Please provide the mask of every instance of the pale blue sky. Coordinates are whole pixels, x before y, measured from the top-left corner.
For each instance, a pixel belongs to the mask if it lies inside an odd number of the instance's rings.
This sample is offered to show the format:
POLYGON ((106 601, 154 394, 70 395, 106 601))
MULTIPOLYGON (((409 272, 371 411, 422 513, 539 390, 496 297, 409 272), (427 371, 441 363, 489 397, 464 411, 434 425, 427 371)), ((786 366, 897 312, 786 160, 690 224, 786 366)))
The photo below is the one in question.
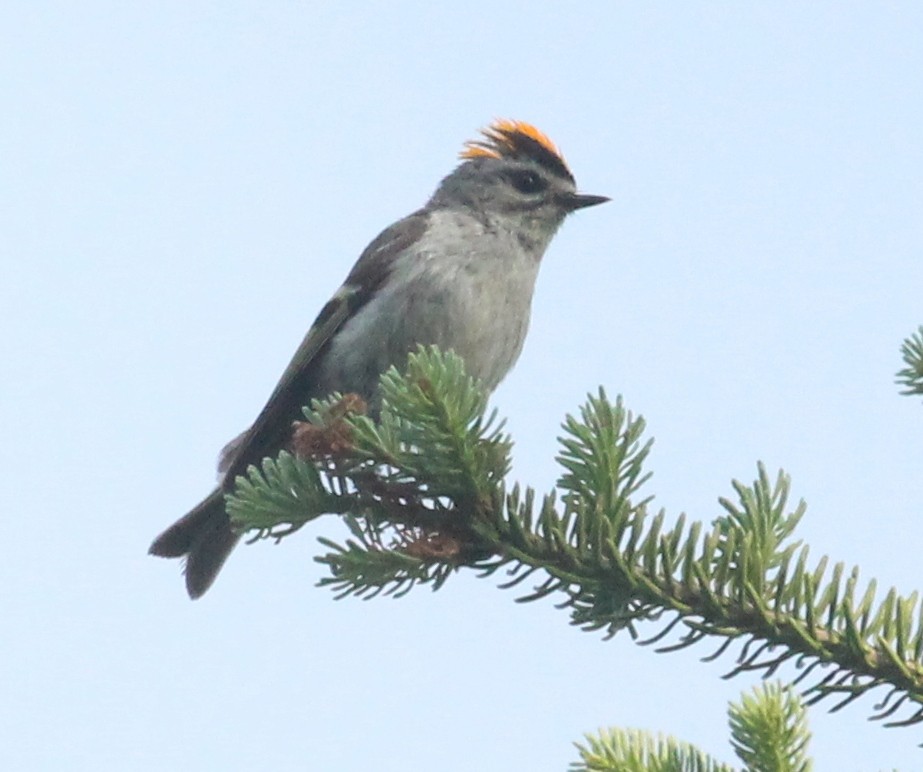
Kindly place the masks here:
MULTIPOLYGON (((600 384, 646 418, 655 441, 648 490, 668 512, 711 521, 733 478, 752 480, 758 459, 792 474, 794 494, 810 505, 799 534, 820 554, 862 565, 863 576, 908 591, 920 587, 923 408, 894 387, 901 340, 923 322, 923 6, 917 3, 505 3, 427 4, 13 2, 0 10, 0 295, 5 535, 0 563, 3 665, 0 680, 0 768, 14 770, 367 770, 560 770, 577 757, 570 742, 603 725, 667 731, 730 761, 724 706, 754 681, 718 679, 733 662, 699 663, 709 648, 667 656, 577 630, 548 602, 522 606, 491 582, 460 574, 436 595, 422 589, 401 600, 339 601, 317 587, 316 535, 343 535, 335 521, 324 520, 276 547, 266 543, 238 549, 210 594, 196 604, 185 599, 178 564, 147 557, 150 539, 208 492, 217 450, 255 416, 315 314, 377 231, 422 204, 476 130, 498 115, 533 121, 561 146, 582 188, 614 201, 571 218, 545 257, 524 357, 493 398, 516 438, 514 478, 545 491, 558 475, 553 460, 560 419, 600 384)), ((818 769, 920 768, 923 729, 887 730, 867 722, 872 698, 833 716, 811 710, 818 769)))

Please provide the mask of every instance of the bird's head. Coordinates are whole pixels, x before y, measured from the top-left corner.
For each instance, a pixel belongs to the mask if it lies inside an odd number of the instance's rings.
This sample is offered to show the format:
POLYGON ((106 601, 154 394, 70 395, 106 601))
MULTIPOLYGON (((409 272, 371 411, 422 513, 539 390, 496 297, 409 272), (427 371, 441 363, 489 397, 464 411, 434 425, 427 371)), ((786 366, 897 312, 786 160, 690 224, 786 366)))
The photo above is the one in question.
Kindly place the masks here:
POLYGON ((546 135, 530 124, 520 121, 498 120, 482 132, 482 138, 467 142, 460 154, 463 162, 443 180, 430 202, 430 207, 467 207, 496 227, 506 227, 524 236, 546 244, 569 213, 608 201, 608 197, 578 193, 573 176, 560 151, 546 135))

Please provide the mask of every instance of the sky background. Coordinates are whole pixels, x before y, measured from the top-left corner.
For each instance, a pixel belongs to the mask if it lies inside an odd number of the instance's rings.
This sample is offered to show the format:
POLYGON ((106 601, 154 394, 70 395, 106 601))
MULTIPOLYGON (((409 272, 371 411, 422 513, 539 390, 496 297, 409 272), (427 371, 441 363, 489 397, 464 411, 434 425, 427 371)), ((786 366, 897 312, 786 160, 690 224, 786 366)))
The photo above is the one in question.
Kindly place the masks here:
MULTIPOLYGON (((492 398, 516 440, 514 479, 547 491, 559 473, 553 461, 561 420, 600 384, 646 418, 654 443, 647 490, 668 513, 711 522, 735 479, 751 482, 759 460, 792 476, 794 497, 809 502, 799 534, 820 555, 858 565, 883 588, 920 589, 923 409, 894 385, 901 343, 923 320, 923 5, 915 3, 475 3, 5 3, 0 14, 0 346, 4 537, 0 549, 0 768, 14 770, 475 770, 561 770, 578 757, 571 743, 602 726, 627 726, 671 733, 731 762, 725 710, 755 679, 720 680, 733 659, 701 663, 710 646, 668 655, 576 630, 550 601, 522 605, 491 581, 461 573, 435 594, 423 588, 400 600, 341 600, 318 587, 317 536, 342 537, 340 524, 325 518, 282 543, 238 548, 209 595, 194 604, 185 597, 178 563, 146 556, 151 539, 211 489, 217 451, 255 417, 309 325, 366 244, 385 226, 424 203, 465 142, 496 116, 533 121, 560 145, 583 191, 609 195, 613 202, 571 217, 545 256, 523 358, 492 398)), ((811 709, 818 769, 920 769, 923 728, 886 730, 866 721, 875 700, 867 697, 835 716, 811 709)))

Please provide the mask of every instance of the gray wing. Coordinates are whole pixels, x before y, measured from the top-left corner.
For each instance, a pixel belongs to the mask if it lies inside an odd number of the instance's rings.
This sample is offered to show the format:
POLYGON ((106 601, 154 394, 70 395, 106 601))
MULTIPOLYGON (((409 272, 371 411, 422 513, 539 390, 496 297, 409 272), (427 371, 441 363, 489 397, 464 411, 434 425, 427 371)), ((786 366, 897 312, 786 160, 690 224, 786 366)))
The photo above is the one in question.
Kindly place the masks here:
POLYGON ((324 307, 299 346, 266 404, 250 428, 226 448, 227 456, 220 465, 227 468, 223 487, 230 490, 237 475, 244 473, 248 465, 255 464, 284 447, 290 436, 292 422, 302 417, 301 408, 309 399, 316 376, 316 368, 325 348, 338 329, 373 297, 377 289, 388 278, 395 258, 418 241, 425 231, 428 214, 422 209, 390 226, 368 245, 351 271, 342 287, 324 307))

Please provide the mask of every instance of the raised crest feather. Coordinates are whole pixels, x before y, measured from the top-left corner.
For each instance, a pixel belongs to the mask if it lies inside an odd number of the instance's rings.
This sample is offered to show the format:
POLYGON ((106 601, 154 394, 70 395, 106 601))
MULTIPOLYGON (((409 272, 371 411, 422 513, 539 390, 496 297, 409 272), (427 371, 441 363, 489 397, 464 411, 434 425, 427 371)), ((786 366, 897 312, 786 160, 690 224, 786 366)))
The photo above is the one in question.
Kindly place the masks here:
POLYGON ((573 177, 560 151, 550 138, 534 126, 522 121, 499 119, 481 132, 484 139, 467 141, 460 155, 461 159, 493 158, 535 162, 549 171, 557 175, 573 181, 573 177))

